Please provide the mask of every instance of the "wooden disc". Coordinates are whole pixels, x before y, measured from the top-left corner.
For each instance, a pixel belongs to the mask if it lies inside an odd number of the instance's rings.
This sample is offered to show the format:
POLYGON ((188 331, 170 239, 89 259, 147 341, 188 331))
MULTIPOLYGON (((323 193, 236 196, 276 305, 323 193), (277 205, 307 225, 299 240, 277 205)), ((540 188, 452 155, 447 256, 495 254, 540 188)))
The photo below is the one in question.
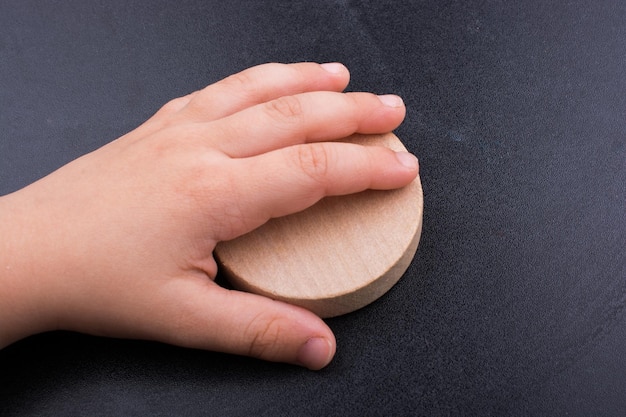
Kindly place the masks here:
MULTIPOLYGON (((401 189, 386 191, 370 190, 347 196, 327 197, 305 211, 284 217, 273 219, 261 227, 236 239, 218 244, 215 254, 221 269, 236 288, 304 307, 323 317, 331 317, 354 311, 374 301, 390 289, 406 271, 416 251, 421 233, 423 206, 422 188, 418 176, 413 182, 401 189)), ((354 135, 344 141, 370 145, 382 145, 397 151, 406 149, 394 134, 380 135, 354 135)))

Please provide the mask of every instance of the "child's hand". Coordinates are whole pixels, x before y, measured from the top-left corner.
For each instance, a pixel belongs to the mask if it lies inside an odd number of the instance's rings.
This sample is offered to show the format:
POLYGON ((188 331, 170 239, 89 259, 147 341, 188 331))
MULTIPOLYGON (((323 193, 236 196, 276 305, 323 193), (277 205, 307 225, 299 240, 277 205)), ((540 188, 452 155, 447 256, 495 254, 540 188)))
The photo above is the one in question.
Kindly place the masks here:
POLYGON ((335 337, 321 319, 304 309, 251 294, 223 289, 213 282, 217 269, 212 253, 217 242, 231 239, 258 227, 271 218, 303 210, 325 196, 352 193, 369 188, 386 189, 404 186, 417 176, 417 161, 409 154, 397 154, 385 148, 367 148, 351 144, 326 142, 356 133, 383 133, 398 127, 406 111, 399 97, 341 92, 348 84, 349 72, 339 64, 320 65, 305 63, 292 65, 270 64, 254 67, 187 96, 172 100, 136 130, 69 164, 28 187, 0 199, 0 348, 28 334, 55 329, 67 329, 98 335, 158 340, 183 346, 201 348, 299 364, 316 370, 328 364, 335 352, 335 337))

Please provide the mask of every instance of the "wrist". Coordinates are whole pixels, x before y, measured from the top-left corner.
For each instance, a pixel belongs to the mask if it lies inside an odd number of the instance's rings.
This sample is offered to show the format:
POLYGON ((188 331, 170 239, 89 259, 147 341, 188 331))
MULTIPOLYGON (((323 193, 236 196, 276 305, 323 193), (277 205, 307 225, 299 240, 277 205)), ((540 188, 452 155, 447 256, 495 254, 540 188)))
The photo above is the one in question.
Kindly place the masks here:
POLYGON ((33 334, 55 329, 54 318, 50 312, 44 276, 45 268, 37 262, 37 230, 36 223, 29 216, 30 211, 27 203, 23 204, 19 192, 0 197, 0 349, 18 340, 33 334))

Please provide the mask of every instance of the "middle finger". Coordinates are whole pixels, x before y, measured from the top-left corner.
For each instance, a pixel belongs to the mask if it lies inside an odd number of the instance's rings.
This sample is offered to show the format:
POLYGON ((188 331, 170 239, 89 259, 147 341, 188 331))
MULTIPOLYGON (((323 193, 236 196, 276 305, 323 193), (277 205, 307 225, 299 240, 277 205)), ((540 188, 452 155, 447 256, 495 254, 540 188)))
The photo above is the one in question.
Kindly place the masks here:
POLYGON ((394 95, 377 96, 369 93, 310 92, 291 96, 287 96, 248 108, 225 118, 202 125, 200 135, 208 138, 212 145, 232 157, 248 157, 296 144, 340 139, 356 133, 386 133, 396 128, 402 121, 405 115, 405 108, 401 98, 394 95))

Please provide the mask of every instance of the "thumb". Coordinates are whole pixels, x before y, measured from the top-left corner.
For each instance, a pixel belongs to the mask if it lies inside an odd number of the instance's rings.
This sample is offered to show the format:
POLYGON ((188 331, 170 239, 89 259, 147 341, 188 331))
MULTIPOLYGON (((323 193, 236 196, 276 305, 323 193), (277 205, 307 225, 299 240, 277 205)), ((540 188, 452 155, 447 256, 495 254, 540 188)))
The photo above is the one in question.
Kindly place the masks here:
POLYGON ((258 295, 222 288, 212 281, 200 279, 180 282, 168 291, 168 301, 164 303, 165 309, 159 308, 163 314, 158 326, 159 330, 155 337, 166 342, 188 347, 198 348, 255 357, 265 360, 295 364, 315 370, 325 367, 331 360, 335 353, 336 345, 335 337, 329 327, 316 315, 305 309, 258 295), (166 311, 170 305, 172 311, 166 311))

